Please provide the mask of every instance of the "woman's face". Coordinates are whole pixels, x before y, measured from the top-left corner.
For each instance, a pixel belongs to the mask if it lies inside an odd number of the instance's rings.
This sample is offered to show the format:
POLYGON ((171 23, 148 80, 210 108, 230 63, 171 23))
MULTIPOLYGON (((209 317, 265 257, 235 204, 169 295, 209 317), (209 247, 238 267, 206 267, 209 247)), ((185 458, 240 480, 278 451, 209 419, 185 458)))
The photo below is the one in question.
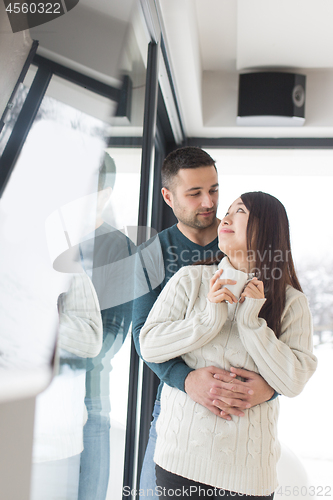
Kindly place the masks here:
POLYGON ((240 261, 245 261, 247 258, 247 226, 249 215, 249 211, 245 206, 241 198, 237 198, 229 208, 227 213, 221 222, 218 228, 218 235, 219 247, 228 257, 235 256, 235 252, 237 252, 237 256, 240 261))

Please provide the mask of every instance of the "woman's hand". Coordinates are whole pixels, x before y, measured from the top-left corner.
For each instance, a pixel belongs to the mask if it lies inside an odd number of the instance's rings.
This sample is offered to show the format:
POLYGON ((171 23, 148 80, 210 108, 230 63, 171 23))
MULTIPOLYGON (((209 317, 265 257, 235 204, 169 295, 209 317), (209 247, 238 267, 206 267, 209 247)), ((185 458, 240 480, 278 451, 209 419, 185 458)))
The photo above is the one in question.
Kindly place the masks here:
POLYGON ((254 277, 247 285, 244 290, 242 294, 239 303, 243 303, 246 297, 252 298, 259 299, 265 298, 264 291, 264 285, 262 281, 259 281, 257 277, 254 277))
POLYGON ((224 285, 231 284, 229 285, 238 283, 234 280, 228 279, 220 279, 221 274, 223 273, 223 269, 219 269, 210 280, 210 290, 207 297, 210 302, 215 303, 228 302, 232 304, 237 302, 237 299, 229 289, 224 287, 224 285))

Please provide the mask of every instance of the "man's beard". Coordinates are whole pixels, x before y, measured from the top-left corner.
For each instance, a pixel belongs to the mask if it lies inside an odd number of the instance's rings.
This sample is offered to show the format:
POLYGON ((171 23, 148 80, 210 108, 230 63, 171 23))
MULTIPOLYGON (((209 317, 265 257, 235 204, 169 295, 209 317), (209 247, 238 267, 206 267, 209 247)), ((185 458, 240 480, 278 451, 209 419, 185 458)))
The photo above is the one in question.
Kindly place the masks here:
POLYGON ((214 214, 206 218, 202 217, 201 219, 199 214, 195 214, 195 215, 191 217, 189 216, 187 217, 180 214, 180 216, 175 213, 176 216, 179 221, 180 222, 185 225, 192 228, 199 229, 205 229, 210 227, 216 224, 216 210, 214 207, 214 214))

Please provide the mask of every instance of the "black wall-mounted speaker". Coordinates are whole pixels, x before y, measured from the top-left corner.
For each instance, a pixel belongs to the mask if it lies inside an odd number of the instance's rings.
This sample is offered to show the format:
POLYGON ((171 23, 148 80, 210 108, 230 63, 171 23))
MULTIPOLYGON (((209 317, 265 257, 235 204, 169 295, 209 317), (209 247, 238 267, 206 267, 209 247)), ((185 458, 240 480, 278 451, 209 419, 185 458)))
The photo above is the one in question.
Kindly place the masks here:
POLYGON ((300 126, 304 124, 305 120, 305 89, 306 75, 282 72, 257 72, 253 73, 239 74, 239 89, 238 108, 237 125, 248 126, 300 126))

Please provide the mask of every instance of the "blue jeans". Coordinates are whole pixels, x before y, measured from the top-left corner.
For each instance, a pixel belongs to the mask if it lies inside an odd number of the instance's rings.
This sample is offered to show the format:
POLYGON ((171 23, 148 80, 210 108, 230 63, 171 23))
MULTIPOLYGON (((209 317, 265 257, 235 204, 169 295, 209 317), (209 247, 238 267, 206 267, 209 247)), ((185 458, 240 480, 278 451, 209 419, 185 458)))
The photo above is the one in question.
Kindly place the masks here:
POLYGON ((110 420, 109 415, 102 411, 100 405, 91 399, 86 398, 85 402, 88 410, 88 419, 84 427, 84 449, 81 454, 80 473, 78 500, 106 500, 109 479, 110 459, 110 420))
POLYGON ((155 401, 153 412, 153 418, 150 429, 148 442, 142 467, 140 479, 140 490, 143 489, 146 497, 154 499, 160 498, 156 495, 156 482, 155 463, 153 459, 155 450, 157 436, 156 429, 156 425, 157 419, 160 413, 160 401, 155 401))

